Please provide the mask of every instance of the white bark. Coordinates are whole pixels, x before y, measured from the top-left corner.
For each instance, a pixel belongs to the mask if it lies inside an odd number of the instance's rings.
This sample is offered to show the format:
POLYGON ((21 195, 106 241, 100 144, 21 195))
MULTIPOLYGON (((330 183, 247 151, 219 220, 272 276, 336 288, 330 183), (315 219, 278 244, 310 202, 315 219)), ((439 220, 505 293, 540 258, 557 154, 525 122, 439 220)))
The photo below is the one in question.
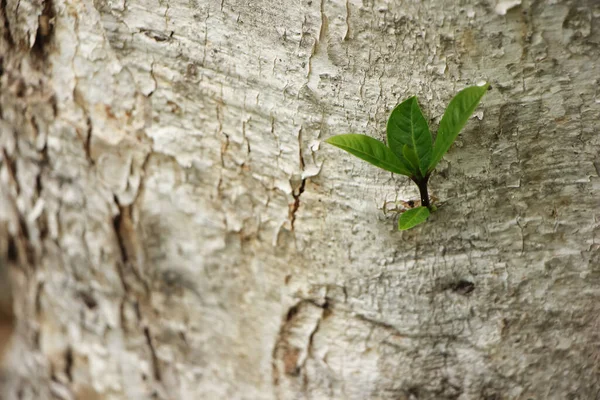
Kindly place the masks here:
POLYGON ((0 383, 1 399, 529 399, 595 399, 600 391, 600 265, 599 246, 600 150, 599 121, 600 4, 595 1, 428 1, 282 0, 278 1, 80 0, 2 0, 0 18, 0 182, 0 273, 11 275, 16 329, 0 383), (434 128, 450 98, 457 90, 485 79, 494 86, 431 180, 429 189, 443 204, 427 223, 407 232, 396 231, 396 216, 382 213, 386 200, 418 198, 413 185, 319 142, 334 134, 356 132, 382 138, 388 112, 401 100, 416 93, 434 128))

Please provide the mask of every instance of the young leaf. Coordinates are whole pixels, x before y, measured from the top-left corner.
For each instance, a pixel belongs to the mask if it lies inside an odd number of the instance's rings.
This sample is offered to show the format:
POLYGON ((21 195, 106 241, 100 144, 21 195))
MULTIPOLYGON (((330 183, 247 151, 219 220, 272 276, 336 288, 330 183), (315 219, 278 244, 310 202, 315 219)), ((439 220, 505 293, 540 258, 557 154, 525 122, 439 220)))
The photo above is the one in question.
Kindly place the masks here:
POLYGON ((402 148, 402 153, 404 157, 408 162, 412 168, 413 171, 415 171, 415 176, 418 175, 419 169, 418 158, 415 151, 410 147, 408 146, 410 145, 405 144, 402 148))
POLYGON ((451 100, 441 120, 438 130, 428 171, 432 171, 443 156, 447 152, 466 123, 476 108, 488 88, 489 84, 481 86, 472 86, 462 90, 451 100))
POLYGON ((394 109, 390 115, 387 125, 387 131, 388 145, 397 156, 404 155, 404 145, 409 146, 415 153, 417 160, 417 168, 414 175, 425 176, 428 171, 431 159, 432 149, 432 138, 426 121, 419 107, 417 99, 414 95, 400 104, 394 109))
POLYGON ((430 214, 430 210, 426 207, 423 206, 411 209, 410 209, 402 213, 398 221, 398 230, 406 230, 411 228, 426 221, 430 214))
POLYGON ((383 143, 375 139, 365 135, 357 134, 346 134, 333 136, 325 141, 342 149, 378 167, 391 172, 408 176, 413 175, 406 164, 405 160, 399 158, 383 143))

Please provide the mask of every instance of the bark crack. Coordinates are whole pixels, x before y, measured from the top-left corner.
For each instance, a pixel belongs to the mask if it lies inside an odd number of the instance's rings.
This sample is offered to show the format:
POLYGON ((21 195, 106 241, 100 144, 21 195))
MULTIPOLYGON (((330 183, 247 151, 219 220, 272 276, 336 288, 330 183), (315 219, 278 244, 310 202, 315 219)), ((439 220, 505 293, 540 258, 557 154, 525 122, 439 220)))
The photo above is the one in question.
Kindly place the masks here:
POLYGON ((249 155, 251 152, 251 147, 250 142, 246 134, 246 123, 250 121, 250 119, 246 120, 248 121, 242 121, 242 133, 244 140, 246 143, 247 154, 249 155))
POLYGON ((325 39, 327 26, 327 17, 324 10, 325 6, 325 0, 321 0, 320 5, 320 10, 321 24, 319 34, 318 42, 316 43, 317 45, 325 39))
POLYGON ((321 326, 321 322, 330 311, 328 300, 321 304, 314 300, 304 299, 289 308, 284 318, 272 352, 272 380, 275 391, 279 387, 284 377, 295 378, 302 376, 301 385, 305 392, 309 382, 306 369, 307 362, 312 357, 314 346, 314 339, 321 326))
POLYGON ((114 228, 121 259, 118 263, 119 275, 122 281, 125 292, 129 292, 133 288, 129 285, 126 272, 131 271, 137 280, 142 286, 147 295, 150 291, 149 285, 143 278, 139 269, 141 266, 137 265, 140 258, 137 247, 137 236, 131 214, 132 212, 132 206, 121 206, 116 196, 114 196, 114 201, 118 209, 118 213, 113 217, 113 228, 114 228))
POLYGON ((219 99, 216 105, 216 113, 218 124, 218 134, 225 136, 225 141, 222 143, 220 157, 221 155, 221 163, 222 167, 225 167, 225 155, 229 147, 230 141, 229 135, 223 131, 223 107, 224 105, 221 99, 219 99))
POLYGON ((54 20, 55 16, 53 4, 53 0, 42 0, 43 5, 42 14, 38 17, 38 25, 36 35, 32 49, 34 54, 38 55, 44 61, 49 53, 48 48, 51 41, 54 29, 54 20))
MULTIPOLYGON (((7 196, 14 215, 17 229, 15 237, 12 240, 11 253, 15 253, 14 258, 19 260, 20 266, 35 266, 35 252, 32 244, 29 230, 25 218, 19 210, 16 202, 16 198, 11 194, 7 192, 7 196)), ((19 183, 17 179, 16 163, 9 155, 4 146, 1 151, 3 163, 6 167, 8 176, 14 187, 14 193, 18 196, 21 191, 19 183)))
MULTIPOLYGON (((311 75, 313 71, 312 64, 313 59, 319 52, 321 48, 320 43, 326 39, 327 31, 327 23, 328 25, 327 17, 324 10, 325 4, 325 0, 321 0, 320 5, 320 11, 321 25, 320 25, 318 37, 314 38, 313 45, 309 57, 308 62, 307 81, 310 82, 311 75)), ((304 22, 306 24, 306 18, 304 22)))
POLYGON ((206 61, 208 42, 208 20, 210 17, 210 10, 208 10, 207 13, 206 17, 204 21, 205 32, 204 33, 204 39, 203 50, 202 65, 205 69, 206 67, 206 61))
POLYGON ((90 165, 94 165, 95 163, 92 157, 91 152, 91 148, 93 133, 93 125, 91 117, 86 106, 86 102, 83 97, 80 91, 77 87, 77 80, 73 89, 73 96, 75 104, 78 106, 84 115, 86 123, 85 134, 81 133, 79 128, 76 129, 77 134, 82 142, 85 156, 90 165))
MULTIPOLYGON (((114 201, 118 209, 118 213, 113 220, 113 224, 121 259, 117 264, 118 273, 125 292, 120 305, 121 324, 125 330, 127 323, 125 315, 125 308, 128 301, 132 302, 136 317, 138 321, 142 326, 142 331, 150 354, 153 378, 157 382, 162 383, 162 375, 160 367, 160 361, 157 354, 153 338, 147 321, 143 317, 140 305, 140 296, 150 296, 150 288, 147 282, 143 278, 140 271, 138 270, 140 257, 137 244, 138 238, 132 218, 132 209, 141 191, 141 187, 132 205, 128 206, 122 206, 119 202, 118 198, 114 195, 114 201), (129 271, 133 274, 136 281, 142 285, 142 290, 135 290, 128 278, 129 271)), ((141 169, 145 170, 149 158, 149 154, 144 161, 141 169)))
POLYGON ((7 173, 10 180, 13 183, 16 195, 19 195, 20 191, 20 186, 18 181, 16 177, 16 161, 11 158, 7 151, 5 147, 2 147, 2 153, 3 159, 2 157, 3 162, 6 166, 7 173))
POLYGON ((399 329, 392 325, 382 321, 376 320, 361 314, 356 314, 354 317, 359 320, 372 325, 378 327, 395 335, 408 338, 417 339, 442 339, 455 340, 458 336, 451 334, 425 334, 409 333, 400 331, 399 329))
MULTIPOLYGON (((295 190, 294 188, 294 181, 290 181, 293 191, 292 196, 293 194, 294 201, 291 206, 289 216, 292 232, 294 229, 296 218, 296 213, 300 206, 300 196, 305 192, 306 178, 301 177, 300 183, 295 190)), ((303 174, 305 166, 304 158, 302 152, 302 128, 301 126, 298 133, 299 163, 301 174, 303 174)))
POLYGON ((306 371, 306 365, 308 360, 313 357, 314 338, 316 334, 320 329, 321 323, 326 314, 329 310, 329 304, 327 300, 322 306, 317 305, 322 309, 321 313, 314 326, 309 336, 307 345, 306 350, 306 354, 304 359, 300 368, 301 371, 304 371, 303 378, 303 391, 308 394, 308 387, 309 379, 308 374, 306 371))
POLYGON ((525 241, 524 228, 521 224, 519 220, 517 218, 517 224, 520 230, 521 238, 521 248, 520 252, 521 256, 524 254, 525 246, 525 241))
POLYGON ((15 320, 14 303, 12 281, 10 275, 10 266, 15 259, 17 255, 11 255, 11 237, 9 232, 8 225, 5 221, 1 221, 0 224, 0 360, 10 342, 15 326, 15 320))
POLYGON ((10 48, 13 48, 15 44, 14 39, 12 36, 12 33, 10 29, 10 25, 7 13, 7 0, 0 0, 0 11, 3 21, 3 31, 4 38, 7 42, 10 48))
POLYGON ((85 140, 84 144, 84 148, 87 160, 92 165, 94 165, 94 160, 92 159, 91 152, 91 139, 92 141, 93 128, 91 119, 88 115, 86 119, 87 128, 85 140))
POLYGON ((146 340, 151 356, 154 379, 159 382, 162 380, 162 376, 159 363, 159 359, 158 359, 151 334, 149 329, 147 326, 143 329, 146 340))
POLYGON ((346 31, 343 40, 346 41, 350 39, 350 34, 351 30, 350 25, 350 7, 349 0, 346 0, 345 9, 346 7, 346 16, 345 20, 346 24, 346 31))
POLYGON ((68 346, 65 352, 65 361, 64 372, 69 382, 73 382, 73 365, 74 361, 73 356, 73 350, 71 346, 68 346))
POLYGON ((294 230, 296 218, 296 214, 300 206, 300 196, 304 193, 305 189, 306 179, 302 179, 297 191, 293 193, 294 202, 292 204, 290 208, 289 218, 291 223, 291 227, 292 231, 294 230))

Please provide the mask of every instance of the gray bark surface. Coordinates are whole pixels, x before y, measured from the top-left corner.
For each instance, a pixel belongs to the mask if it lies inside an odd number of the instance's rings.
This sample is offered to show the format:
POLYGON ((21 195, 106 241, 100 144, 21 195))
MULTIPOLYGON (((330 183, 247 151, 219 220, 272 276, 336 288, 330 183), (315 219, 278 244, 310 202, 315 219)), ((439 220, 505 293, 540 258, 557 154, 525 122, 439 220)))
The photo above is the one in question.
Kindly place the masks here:
POLYGON ((0 0, 0 306, 0 352, 7 346, 0 384, 1 399, 585 399, 600 397, 600 133, 600 4, 596 1, 530 1, 220 0, 0 0), (416 93, 434 131, 448 101, 458 89, 487 80, 493 87, 431 179, 429 188, 441 205, 424 226, 398 233, 395 213, 383 213, 386 201, 418 199, 416 187, 404 177, 390 175, 321 142, 334 134, 355 132, 383 139, 387 115, 397 103, 416 93), (15 325, 11 344, 5 339, 15 325))

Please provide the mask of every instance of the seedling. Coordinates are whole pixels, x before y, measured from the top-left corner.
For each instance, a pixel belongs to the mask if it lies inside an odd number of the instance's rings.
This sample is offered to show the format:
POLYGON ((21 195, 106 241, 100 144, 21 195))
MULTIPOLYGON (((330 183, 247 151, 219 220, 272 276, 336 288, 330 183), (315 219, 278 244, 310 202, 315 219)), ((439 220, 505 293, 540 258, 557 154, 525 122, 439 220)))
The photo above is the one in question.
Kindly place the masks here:
POLYGON ((441 120, 434 144, 427 122, 420 109, 416 96, 411 97, 394 108, 387 122, 387 146, 382 142, 363 134, 344 134, 331 137, 325 141, 342 149, 378 167, 390 172, 407 176, 417 185, 420 193, 420 206, 406 210, 401 215, 398 222, 398 230, 409 229, 425 221, 435 209, 429 198, 427 184, 432 172, 443 156, 447 152, 474 111, 490 85, 484 85, 467 87, 458 93, 450 102, 441 120))

